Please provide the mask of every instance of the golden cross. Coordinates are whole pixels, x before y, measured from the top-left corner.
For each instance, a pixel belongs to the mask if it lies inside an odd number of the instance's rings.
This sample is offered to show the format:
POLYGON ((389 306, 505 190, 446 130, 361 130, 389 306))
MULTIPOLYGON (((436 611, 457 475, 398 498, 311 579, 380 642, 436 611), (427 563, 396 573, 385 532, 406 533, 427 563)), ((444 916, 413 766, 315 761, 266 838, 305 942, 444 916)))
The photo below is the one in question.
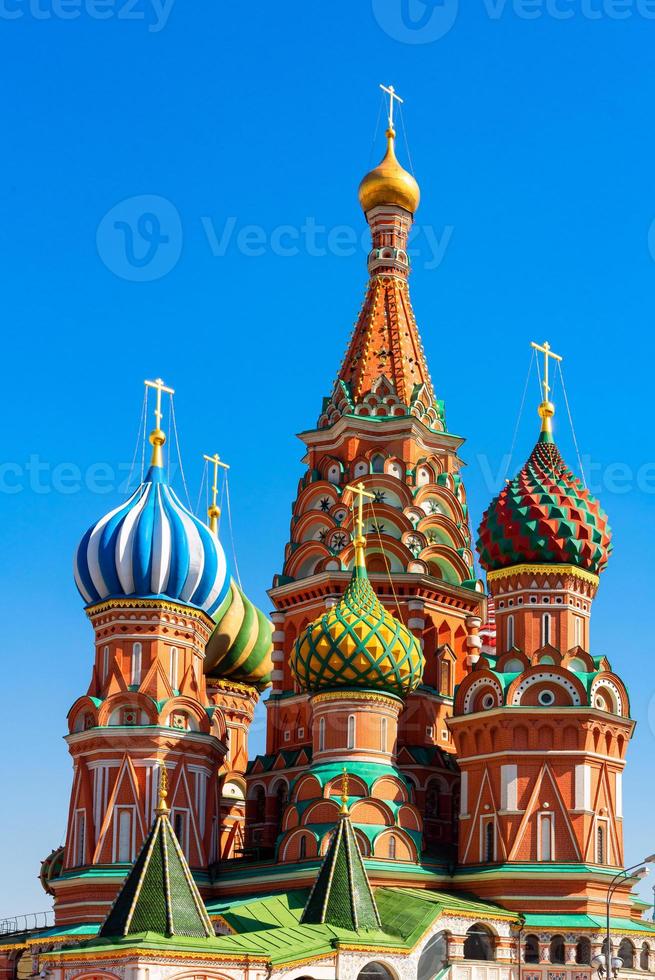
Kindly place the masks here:
POLYGON ((213 464, 212 503, 208 510, 208 514, 210 521, 210 529, 215 535, 218 530, 218 520, 220 516, 220 509, 217 504, 218 486, 218 468, 220 467, 226 470, 230 468, 228 464, 224 463, 216 453, 212 457, 204 453, 203 457, 207 462, 213 464))
POLYGON ((144 383, 147 388, 152 388, 156 390, 156 405, 155 410, 156 426, 157 430, 161 428, 162 411, 161 410, 161 396, 163 392, 172 395, 174 394, 174 389, 167 387, 162 379, 160 377, 154 381, 146 380, 144 383))
POLYGON ((389 129, 393 130, 394 100, 401 104, 405 101, 397 95, 393 86, 392 85, 386 86, 379 84, 382 91, 389 95, 389 103, 388 126, 389 129))
POLYGON ((349 782, 349 776, 346 767, 343 768, 341 799, 342 804, 340 812, 343 814, 348 814, 349 782))
POLYGON ((544 393, 544 402, 548 402, 550 389, 549 382, 549 359, 551 358, 559 362, 562 360, 562 356, 553 353, 547 340, 542 346, 531 341, 531 347, 544 354, 544 372, 542 385, 544 393))
POLYGON ((345 489, 351 491, 358 500, 358 513, 356 519, 356 534, 363 542, 364 538, 363 506, 365 497, 374 500, 376 495, 370 492, 365 489, 365 485, 361 481, 356 485, 347 485, 345 489))

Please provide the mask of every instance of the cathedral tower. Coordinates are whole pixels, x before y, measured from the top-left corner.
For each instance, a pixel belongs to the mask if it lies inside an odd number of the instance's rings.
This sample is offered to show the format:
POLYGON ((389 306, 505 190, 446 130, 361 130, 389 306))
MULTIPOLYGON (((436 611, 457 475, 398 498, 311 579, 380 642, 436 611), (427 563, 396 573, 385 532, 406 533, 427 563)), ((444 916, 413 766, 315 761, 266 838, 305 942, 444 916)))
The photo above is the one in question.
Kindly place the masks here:
POLYGON ((420 197, 417 181, 397 162, 392 114, 390 110, 386 156, 360 183, 359 199, 371 231, 372 245, 368 258, 369 279, 364 300, 330 396, 325 399, 315 428, 300 434, 306 448, 306 471, 298 486, 282 573, 276 576, 270 594, 275 607, 273 691, 268 701, 267 754, 254 762, 249 773, 252 845, 271 851, 278 835, 285 796, 294 778, 311 758, 312 709, 309 694, 301 688, 290 667, 293 646, 308 624, 334 606, 349 585, 355 560, 352 484, 362 483, 367 494, 364 516, 368 573, 380 600, 420 639, 426 660, 421 685, 406 698, 398 721, 398 767, 409 776, 416 803, 428 806, 425 838, 436 846, 452 839, 455 769, 450 760, 453 747, 446 721, 451 712, 455 686, 467 673, 479 652, 484 599, 475 575, 460 451, 463 440, 448 430, 443 401, 437 397, 429 373, 410 298, 408 238, 420 197))
MULTIPOLYGON (((538 442, 523 468, 491 503, 480 525, 478 548, 494 603, 498 642, 484 653, 458 688, 451 726, 462 774, 459 855, 465 884, 484 897, 503 897, 504 904, 527 911, 602 913, 608 876, 623 866, 622 777, 627 747, 633 730, 626 689, 605 656, 592 653, 589 640, 590 608, 611 549, 608 519, 599 504, 565 464, 554 441, 546 369, 543 400, 538 410, 542 421, 538 442)), ((630 916, 627 885, 616 899, 619 914, 630 916)), ((547 344, 543 346, 546 363, 552 355, 547 344)))

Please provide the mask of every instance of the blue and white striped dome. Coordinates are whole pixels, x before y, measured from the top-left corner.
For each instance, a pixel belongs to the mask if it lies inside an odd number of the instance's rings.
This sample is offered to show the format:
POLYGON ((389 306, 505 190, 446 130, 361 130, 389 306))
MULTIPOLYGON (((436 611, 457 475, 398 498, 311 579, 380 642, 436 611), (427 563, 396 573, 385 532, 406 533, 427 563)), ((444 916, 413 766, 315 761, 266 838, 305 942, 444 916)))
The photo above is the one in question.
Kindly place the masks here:
POLYGON ((88 606, 111 598, 164 598, 203 609, 210 616, 218 608, 228 592, 231 576, 224 551, 217 537, 183 505, 166 480, 163 467, 152 465, 143 483, 126 502, 102 518, 87 531, 78 548, 74 564, 75 583, 88 606))

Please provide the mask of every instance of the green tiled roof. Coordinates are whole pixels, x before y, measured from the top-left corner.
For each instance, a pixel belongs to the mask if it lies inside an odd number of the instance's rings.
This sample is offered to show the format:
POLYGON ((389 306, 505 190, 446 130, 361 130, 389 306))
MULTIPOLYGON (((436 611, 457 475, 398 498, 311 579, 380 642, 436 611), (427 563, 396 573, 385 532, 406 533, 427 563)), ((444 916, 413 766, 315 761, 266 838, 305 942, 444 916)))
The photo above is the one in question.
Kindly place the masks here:
MULTIPOLYGON (((554 914, 528 913, 524 916, 525 922, 524 929, 540 929, 549 930, 554 928, 563 930, 590 929, 604 931, 606 927, 606 919, 601 916, 593 916, 585 914, 554 914)), ((655 922, 639 921, 623 918, 611 918, 609 923, 613 933, 634 932, 644 932, 655 934, 655 922)))
POLYGON ((381 929, 381 921, 347 809, 340 816, 338 825, 333 835, 317 878, 302 915, 301 924, 326 924, 354 931, 381 929))
POLYGON ((208 938, 214 935, 213 928, 179 843, 168 818, 168 811, 164 808, 158 810, 155 822, 99 933, 100 939, 112 939, 147 933, 154 933, 166 937, 208 938))

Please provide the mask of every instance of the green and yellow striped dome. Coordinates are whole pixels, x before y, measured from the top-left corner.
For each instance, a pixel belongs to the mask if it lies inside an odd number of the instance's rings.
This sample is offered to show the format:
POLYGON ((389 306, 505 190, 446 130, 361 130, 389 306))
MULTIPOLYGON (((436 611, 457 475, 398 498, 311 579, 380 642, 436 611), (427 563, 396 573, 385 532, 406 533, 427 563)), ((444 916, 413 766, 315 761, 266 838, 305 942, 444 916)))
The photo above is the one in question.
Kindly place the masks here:
POLYGON ((264 615, 245 595, 232 578, 227 596, 213 615, 216 625, 207 644, 205 655, 204 671, 207 676, 226 679, 253 685, 261 690, 270 683, 272 667, 272 625, 264 615))
POLYGON ((383 691, 402 696, 409 694, 421 683, 424 665, 424 658, 418 640, 401 622, 385 609, 372 588, 362 556, 356 563, 351 580, 340 602, 306 628, 297 640, 291 653, 290 666, 302 689, 310 692, 338 688, 363 688, 383 691))

